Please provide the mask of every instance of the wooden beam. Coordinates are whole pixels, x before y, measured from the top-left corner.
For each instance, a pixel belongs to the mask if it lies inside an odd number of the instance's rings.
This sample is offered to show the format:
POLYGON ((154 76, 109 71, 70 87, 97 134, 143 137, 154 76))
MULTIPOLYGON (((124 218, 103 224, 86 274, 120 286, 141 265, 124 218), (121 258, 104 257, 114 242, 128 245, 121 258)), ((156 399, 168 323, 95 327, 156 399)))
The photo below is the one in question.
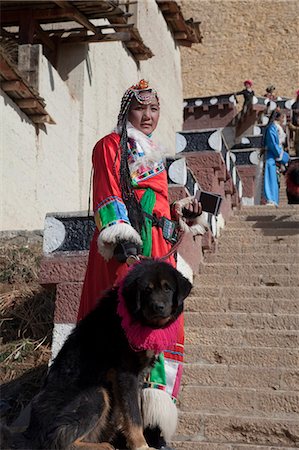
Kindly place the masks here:
MULTIPOLYGON (((72 17, 73 9, 56 7, 58 8, 44 9, 39 9, 35 8, 30 10, 33 18, 42 23, 49 23, 59 21, 58 19, 64 19, 67 21, 69 17, 72 17)), ((2 7, 0 18, 0 22, 2 26, 6 26, 17 25, 20 21, 23 14, 28 14, 28 9, 21 9, 13 11, 5 11, 2 7)), ((128 18, 133 15, 130 13, 125 13, 121 11, 104 11, 101 13, 97 14, 95 18, 107 18, 112 17, 119 18, 128 18)))
POLYGON ((126 46, 129 48, 139 48, 140 46, 140 42, 139 42, 135 40, 131 40, 125 44, 127 45, 126 46))
MULTIPOLYGON (((32 93, 29 88, 25 85, 23 81, 19 80, 15 80, 13 81, 6 81, 1 83, 1 86, 2 90, 8 93, 11 92, 16 93, 20 96, 26 98, 30 98, 32 97, 32 93)), ((14 97, 12 96, 12 98, 16 98, 14 97)))
POLYGON ((49 34, 44 31, 39 24, 38 24, 36 28, 36 34, 39 39, 43 42, 43 44, 47 46, 50 50, 55 51, 56 47, 55 43, 54 43, 49 36, 49 34))
POLYGON ((87 43, 106 42, 117 41, 121 41, 125 42, 130 40, 131 38, 131 33, 129 32, 117 32, 113 33, 97 35, 93 35, 79 36, 75 34, 64 38, 61 38, 60 42, 61 44, 76 43, 83 43, 81 44, 87 43))
POLYGON ((2 90, 6 92, 17 91, 21 88, 21 82, 18 80, 10 80, 12 81, 7 81, 1 82, 1 86, 2 90))
POLYGON ((72 11, 71 17, 75 19, 75 21, 76 21, 86 28, 91 31, 95 34, 97 33, 97 30, 95 26, 88 20, 86 16, 79 11, 75 6, 71 5, 69 1, 59 0, 52 0, 55 4, 61 8, 63 8, 63 10, 72 11))
POLYGON ((175 39, 182 40, 184 40, 188 38, 188 34, 185 32, 175 32, 174 35, 175 39))
POLYGON ((170 12, 169 13, 165 13, 163 14, 165 19, 168 21, 169 20, 171 21, 180 20, 181 18, 180 14, 176 12, 177 13, 170 12))
POLYGON ((55 124, 57 123, 53 120, 49 114, 30 114, 29 117, 32 121, 33 122, 37 124, 41 124, 46 123, 51 124, 55 124))
POLYGON ((150 58, 151 57, 153 56, 150 56, 146 53, 133 53, 133 57, 138 61, 146 60, 150 58))
MULTIPOLYGON (((86 30, 85 28, 79 27, 81 28, 59 29, 43 30, 43 32, 49 36, 54 36, 58 35, 60 37, 62 34, 67 33, 78 33, 86 30)), ((98 26, 96 27, 97 33, 95 34, 100 34, 101 30, 110 29, 123 29, 127 30, 128 29, 132 29, 134 26, 134 24, 110 24, 108 25, 104 25, 98 26)))
POLYGON ((30 98, 26 98, 24 99, 16 99, 14 100, 17 105, 22 109, 34 109, 38 107, 38 106, 42 107, 42 105, 36 100, 38 99, 30 98))
POLYGON ((64 9, 57 7, 58 8, 44 9, 21 9, 13 11, 8 11, 2 10, 0 20, 2 25, 7 25, 5 26, 16 24, 20 22, 22 16, 26 15, 30 12, 32 18, 43 23, 56 21, 59 19, 63 19, 67 20, 69 16, 72 17, 73 9, 66 8, 64 9))
POLYGON ((157 2, 159 7, 161 11, 161 12, 165 12, 169 11, 169 5, 167 4, 162 3, 164 2, 157 2))
POLYGON ((30 10, 27 14, 23 14, 20 18, 19 31, 19 43, 22 44, 32 44, 33 42, 34 35, 35 31, 36 23, 34 19, 31 14, 30 10))

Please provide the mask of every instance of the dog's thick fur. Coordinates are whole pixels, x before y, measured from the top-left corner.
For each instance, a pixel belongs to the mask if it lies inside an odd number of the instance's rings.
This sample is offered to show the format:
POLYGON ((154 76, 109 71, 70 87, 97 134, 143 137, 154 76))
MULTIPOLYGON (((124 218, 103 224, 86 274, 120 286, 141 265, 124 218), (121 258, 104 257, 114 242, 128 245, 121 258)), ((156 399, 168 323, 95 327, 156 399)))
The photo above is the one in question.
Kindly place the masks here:
MULTIPOLYGON (((156 361, 152 350, 136 351, 129 345, 121 324, 121 319, 117 313, 119 287, 107 293, 100 301, 98 306, 78 324, 67 340, 51 366, 43 388, 33 401, 30 424, 23 436, 22 448, 39 449, 60 449, 66 450, 75 448, 104 449, 113 449, 112 444, 115 434, 121 432, 125 437, 129 449, 138 450, 149 448, 144 438, 141 412, 140 395, 143 378, 156 361)), ((130 314, 143 325, 158 329, 165 325, 165 321, 173 321, 183 312, 183 301, 190 293, 191 283, 175 269, 167 263, 149 260, 137 264, 127 275, 122 286, 122 294, 130 314)), ((10 448, 20 448, 16 442, 10 448)))
POLYGON ((286 173, 285 180, 286 178, 286 191, 288 200, 288 204, 299 204, 299 160, 293 162, 291 162, 286 173))

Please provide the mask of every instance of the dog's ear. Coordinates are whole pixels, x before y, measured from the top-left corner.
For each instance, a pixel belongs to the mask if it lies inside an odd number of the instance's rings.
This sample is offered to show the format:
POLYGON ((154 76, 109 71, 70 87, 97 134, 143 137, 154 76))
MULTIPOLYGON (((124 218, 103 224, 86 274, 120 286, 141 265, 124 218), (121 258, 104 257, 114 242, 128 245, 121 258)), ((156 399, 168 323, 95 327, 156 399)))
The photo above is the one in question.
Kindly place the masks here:
POLYGON ((141 307, 140 294, 140 290, 136 279, 130 278, 127 277, 124 284, 122 291, 123 296, 125 300, 127 307, 130 312, 134 314, 138 313, 141 307))
POLYGON ((182 275, 178 270, 177 273, 177 288, 176 292, 177 302, 179 306, 183 304, 184 299, 188 296, 192 288, 192 285, 189 280, 182 275))

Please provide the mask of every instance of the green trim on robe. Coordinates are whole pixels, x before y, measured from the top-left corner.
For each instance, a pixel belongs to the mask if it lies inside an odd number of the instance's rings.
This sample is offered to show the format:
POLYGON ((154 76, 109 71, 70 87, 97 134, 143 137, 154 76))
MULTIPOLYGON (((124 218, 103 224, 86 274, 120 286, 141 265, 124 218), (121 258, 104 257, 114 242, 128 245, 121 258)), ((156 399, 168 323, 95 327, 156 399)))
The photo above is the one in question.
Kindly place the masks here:
MULTIPOLYGON (((164 360, 164 354, 160 353, 154 366, 150 373, 150 382, 156 384, 166 386, 166 376, 164 360)), ((152 250, 152 220, 145 216, 145 225, 142 227, 141 236, 143 243, 143 248, 142 255, 150 258, 152 250)), ((156 194, 151 188, 147 188, 141 199, 140 203, 143 211, 148 214, 152 215, 155 203, 156 203, 156 194)))
POLYGON ((165 371, 164 354, 160 353, 154 366, 150 373, 150 382, 155 383, 166 386, 166 376, 165 371))
MULTIPOLYGON (((142 252, 143 256, 150 257, 152 250, 152 221, 147 217, 145 217, 145 224, 142 228, 141 233, 141 238, 143 242, 143 250, 142 252)), ((153 211, 156 201, 156 195, 154 191, 150 188, 148 188, 143 195, 140 202, 143 211, 148 214, 152 215, 153 211)))

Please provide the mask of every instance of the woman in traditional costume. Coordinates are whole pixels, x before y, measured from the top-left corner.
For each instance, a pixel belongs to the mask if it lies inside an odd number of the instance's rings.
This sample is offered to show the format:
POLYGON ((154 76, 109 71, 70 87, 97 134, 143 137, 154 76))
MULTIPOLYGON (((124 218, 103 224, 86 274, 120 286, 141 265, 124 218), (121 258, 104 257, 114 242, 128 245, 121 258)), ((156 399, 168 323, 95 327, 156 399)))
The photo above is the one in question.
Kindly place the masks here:
MULTIPOLYGON (((129 88, 123 96, 116 130, 102 139, 94 147, 92 159, 94 172, 93 179, 93 207, 97 227, 91 243, 87 270, 84 283, 78 317, 79 321, 94 307, 104 291, 116 284, 124 277, 128 269, 127 258, 141 254, 146 257, 160 258, 170 252, 175 234, 174 223, 171 218, 168 196, 167 174, 163 162, 164 150, 152 140, 151 136, 158 123, 160 111, 159 99, 156 90, 150 87, 144 79, 137 84, 129 88)), ((157 363, 146 380, 142 394, 142 408, 145 432, 145 436, 150 446, 167 449, 166 443, 174 434, 177 421, 177 410, 175 404, 179 388, 182 371, 184 336, 183 316, 181 314, 177 344, 160 354, 157 363)), ((201 208, 196 200, 192 200, 184 211, 193 217, 201 215, 201 208)), ((171 255, 165 260, 175 267, 175 256, 171 255)))
POLYGON ((272 206, 278 206, 279 202, 279 186, 280 164, 286 165, 290 159, 288 153, 283 150, 283 146, 286 136, 282 126, 283 118, 284 118, 280 111, 274 110, 269 120, 269 124, 266 129, 264 141, 265 153, 264 185, 264 195, 267 205, 272 206))
POLYGON ((253 84, 253 81, 251 80, 245 80, 243 84, 244 84, 244 89, 235 93, 235 96, 242 95, 243 95, 244 100, 243 107, 252 103, 253 98, 255 94, 252 88, 253 84))

